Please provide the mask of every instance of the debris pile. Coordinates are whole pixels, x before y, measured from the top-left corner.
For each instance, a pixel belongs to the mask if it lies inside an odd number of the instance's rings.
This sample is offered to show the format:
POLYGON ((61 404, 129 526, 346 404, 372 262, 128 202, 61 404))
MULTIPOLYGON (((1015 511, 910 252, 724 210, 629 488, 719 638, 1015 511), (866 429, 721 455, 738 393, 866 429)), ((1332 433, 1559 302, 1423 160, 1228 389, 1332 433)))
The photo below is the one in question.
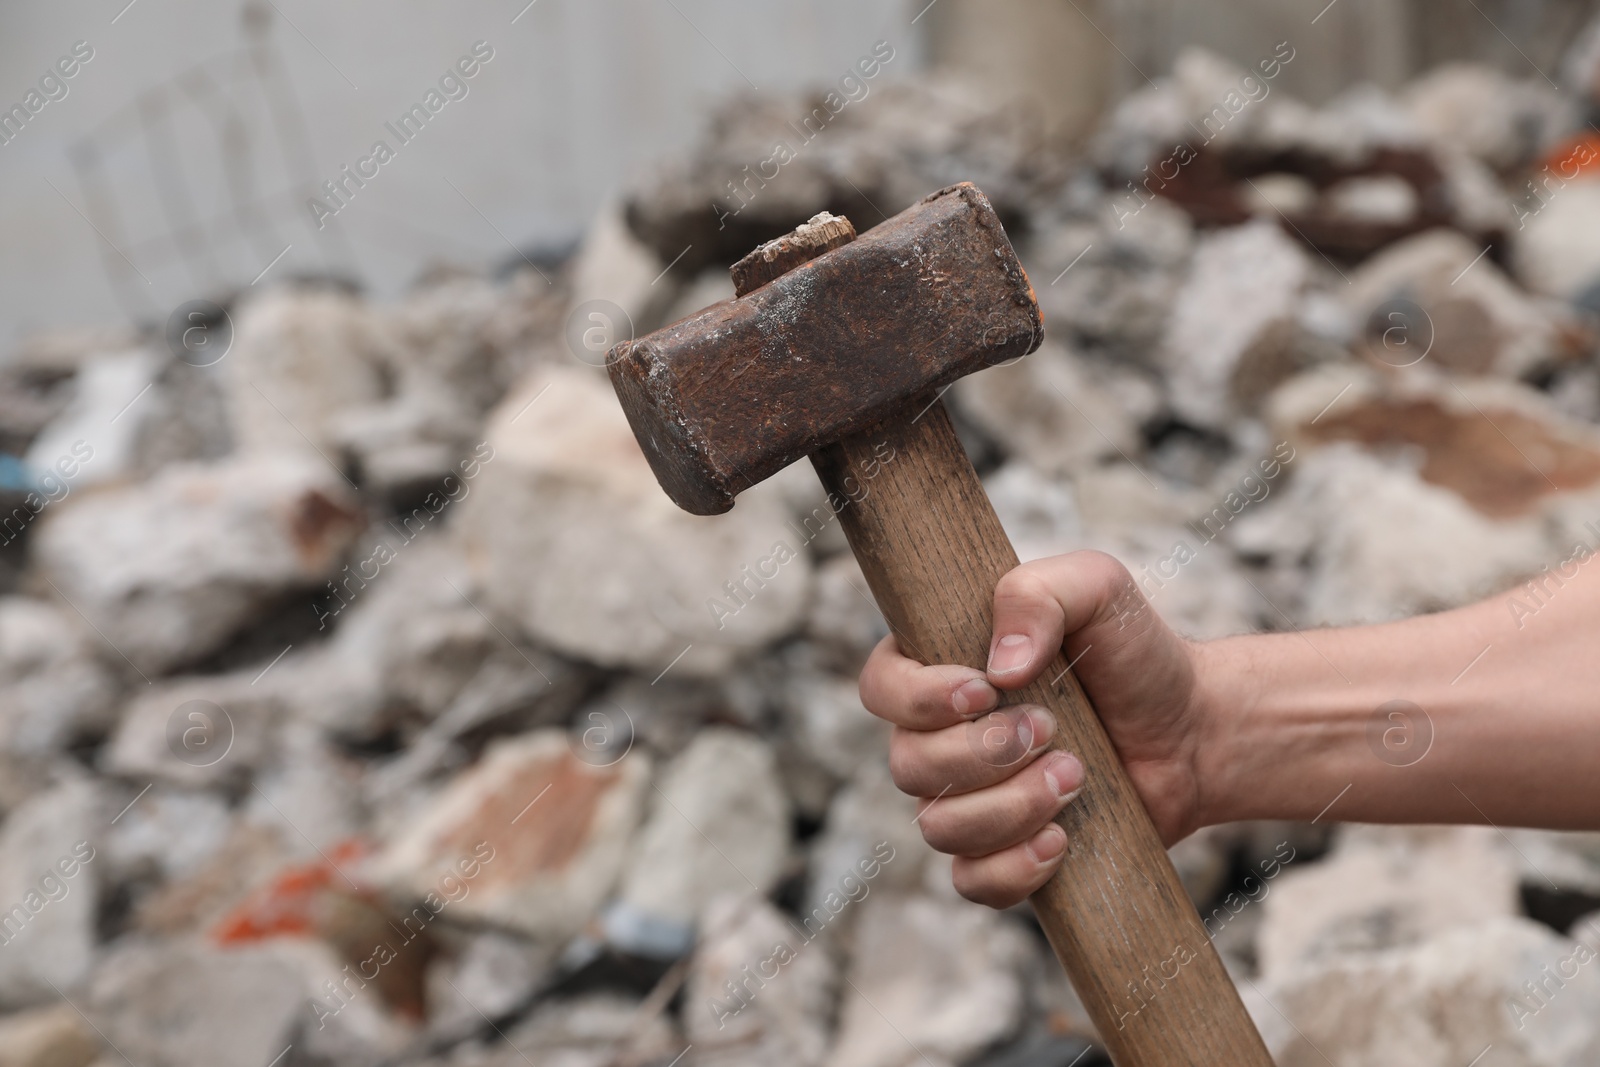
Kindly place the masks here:
MULTIPOLYGON (((142 334, 59 332, 32 338, 0 370, 0 1064, 76 1067, 128 1059, 150 1067, 393 1065, 1094 1064, 1094 1032, 1026 911, 995 913, 961 901, 886 772, 887 729, 860 709, 853 678, 884 628, 819 486, 804 464, 746 492, 726 517, 680 513, 655 484, 602 369, 609 345, 731 294, 726 263, 825 208, 867 227, 950 180, 976 179, 1001 208, 1043 304, 1049 335, 1035 355, 959 382, 946 400, 1024 559, 1088 545, 1117 554, 1170 623, 1194 637, 1388 619, 1452 606, 1588 560, 1600 547, 1600 151, 1591 127, 1600 63, 1580 47, 1570 93, 1469 65, 1435 70, 1393 98, 1367 86, 1313 109, 1270 85, 1292 48, 1247 71, 1197 51, 1115 109, 1085 158, 1059 159, 1019 121, 939 83, 861 73, 858 97, 729 103, 697 148, 602 214, 560 272, 433 276, 395 307, 308 279, 229 303, 226 352, 203 359, 142 334)), ((1413 830, 1267 823, 1209 828, 1172 850, 1186 886, 1281 1064, 1373 1062, 1575 1065, 1599 1058, 1600 837, 1477 828, 1413 830)))

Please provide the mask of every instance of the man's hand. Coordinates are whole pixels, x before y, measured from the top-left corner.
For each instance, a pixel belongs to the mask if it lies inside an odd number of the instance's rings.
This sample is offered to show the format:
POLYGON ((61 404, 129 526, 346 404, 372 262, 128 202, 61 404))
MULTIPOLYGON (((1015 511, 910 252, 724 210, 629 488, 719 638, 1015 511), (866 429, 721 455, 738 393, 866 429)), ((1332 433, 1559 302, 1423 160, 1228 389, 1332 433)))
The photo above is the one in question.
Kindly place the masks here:
POLYGON ((1198 709, 1194 647, 1162 623, 1121 563, 1099 552, 1077 552, 1021 565, 1003 577, 995 590, 995 626, 986 673, 953 665, 923 665, 902 655, 891 635, 875 649, 860 678, 860 696, 866 709, 894 724, 889 767, 900 790, 925 800, 919 821, 925 838, 935 849, 954 855, 953 881, 963 897, 997 908, 1016 904, 1041 886, 1059 865, 1066 845, 1066 833, 1052 821, 1083 783, 1083 767, 1071 754, 1045 751, 1055 726, 1048 710, 1027 704, 1001 707, 1005 691, 1021 688, 1039 676, 1063 647, 1165 842, 1170 844, 1203 825, 1202 780, 1196 769, 1206 717, 1198 709))

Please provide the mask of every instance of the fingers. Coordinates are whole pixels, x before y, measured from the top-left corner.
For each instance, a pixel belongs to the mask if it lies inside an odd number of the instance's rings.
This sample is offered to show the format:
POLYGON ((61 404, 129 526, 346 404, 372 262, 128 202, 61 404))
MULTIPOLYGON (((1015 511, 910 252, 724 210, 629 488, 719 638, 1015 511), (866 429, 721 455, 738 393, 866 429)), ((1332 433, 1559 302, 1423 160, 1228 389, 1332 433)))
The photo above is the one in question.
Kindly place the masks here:
POLYGON ((998 694, 982 672, 971 668, 949 665, 925 666, 902 655, 891 635, 882 640, 871 654, 860 678, 860 696, 864 707, 873 714, 894 724, 912 730, 938 730, 981 715, 993 709, 998 701, 998 694))
POLYGON ((896 787, 911 796, 930 797, 965 793, 999 783, 1016 774, 1044 750, 1056 731, 1056 718, 1043 707, 1018 705, 991 712, 977 720, 934 731, 916 731, 897 729, 891 738, 889 766, 896 787))
POLYGON ((957 892, 966 899, 994 908, 1007 908, 1021 902, 1042 886, 1060 865, 1066 851, 1067 837, 1063 829, 1052 821, 1024 842, 982 857, 956 857, 952 867, 952 879, 957 892))
POLYGON ((1057 751, 1050 752, 1003 782, 963 794, 947 793, 926 804, 917 818, 925 840, 936 850, 960 856, 982 856, 1027 841, 1058 813, 1080 790, 1084 777, 1083 767, 1073 755, 1057 751))
POLYGON ((1113 558, 1100 552, 1082 551, 1026 563, 1005 574, 997 584, 994 601, 994 629, 987 672, 990 682, 1003 689, 1016 689, 1035 680, 1062 647, 1065 638, 1097 624, 1124 622, 1139 615, 1148 606, 1125 568, 1113 558))

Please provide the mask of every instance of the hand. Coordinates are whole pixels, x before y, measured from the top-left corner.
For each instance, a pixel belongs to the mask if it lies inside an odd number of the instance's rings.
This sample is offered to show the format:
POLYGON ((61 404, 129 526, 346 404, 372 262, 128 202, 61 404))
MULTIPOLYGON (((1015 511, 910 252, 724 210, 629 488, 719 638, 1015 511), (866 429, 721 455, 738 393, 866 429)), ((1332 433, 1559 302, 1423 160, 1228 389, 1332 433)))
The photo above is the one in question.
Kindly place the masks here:
POLYGON ((1024 564, 1004 576, 995 588, 995 629, 986 673, 952 664, 925 666, 902 655, 892 635, 877 646, 861 675, 860 694, 865 708, 895 725, 890 750, 890 770, 898 788, 925 801, 918 824, 933 848, 954 855, 953 882, 963 897, 995 907, 1013 906, 1042 885, 1060 864, 1066 845, 1066 832, 1053 821, 1082 785, 1084 770, 1073 754, 1046 751, 1055 726, 1051 712, 1037 706, 1017 705, 995 710, 1005 690, 1019 689, 1036 679, 1063 648, 1165 842, 1171 844, 1205 824, 1200 761, 1208 716, 1200 710, 1196 646, 1175 634, 1157 615, 1122 564, 1102 553, 1082 551, 1024 564))

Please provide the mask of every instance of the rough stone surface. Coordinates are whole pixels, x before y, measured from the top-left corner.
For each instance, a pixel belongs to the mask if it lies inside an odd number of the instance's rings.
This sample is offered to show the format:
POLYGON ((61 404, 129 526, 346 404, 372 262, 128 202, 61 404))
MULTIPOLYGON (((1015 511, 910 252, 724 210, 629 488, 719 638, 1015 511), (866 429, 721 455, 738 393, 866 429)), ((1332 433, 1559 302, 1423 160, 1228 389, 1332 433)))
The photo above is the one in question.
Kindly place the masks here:
POLYGON ((17 1007, 55 999, 57 989, 74 989, 88 976, 95 957, 95 917, 99 896, 94 866, 103 818, 96 787, 91 781, 66 781, 9 814, 0 831, 0 968, 0 1006, 17 1007))
POLYGON ((167 670, 222 646, 264 607, 292 591, 308 589, 332 574, 339 558, 364 523, 349 489, 319 460, 272 456, 203 465, 183 464, 168 467, 149 483, 69 499, 40 518, 37 547, 40 566, 58 591, 134 666, 148 674, 167 670))
POLYGON ((708 674, 727 666, 738 652, 760 646, 798 626, 806 607, 812 567, 779 502, 757 489, 745 492, 730 515, 707 518, 683 514, 660 490, 608 386, 579 371, 551 371, 527 380, 492 415, 487 436, 497 455, 459 519, 485 604, 519 623, 531 636, 562 652, 607 666, 659 671, 677 662, 674 670, 708 674))
POLYGON ((199 945, 164 946, 134 942, 119 949, 96 974, 86 1009, 98 1028, 133 1062, 178 1067, 261 1067, 294 1041, 297 1023, 306 1006, 306 992, 295 970, 271 953, 258 950, 220 950, 199 945))
POLYGON ((774 887, 789 854, 790 803, 778 785, 776 762, 771 748, 753 735, 722 728, 702 730, 688 748, 664 768, 652 800, 652 810, 632 853, 619 891, 622 902, 638 911, 667 920, 691 923, 710 895, 755 887, 761 893, 774 887))
POLYGON ((1493 262, 1478 259, 1484 248, 1454 230, 1434 230, 1396 243, 1368 260, 1352 274, 1343 299, 1360 324, 1375 362, 1391 366, 1436 365, 1465 374, 1493 373, 1511 378, 1561 358, 1565 343, 1561 320, 1546 306, 1518 290, 1493 262))
POLYGON ((1019 455, 1035 468, 1052 473, 1067 473, 1090 463, 1136 453, 1142 449, 1137 424, 1101 389, 1078 360, 1063 348, 1047 341, 1038 350, 1008 366, 992 369, 963 378, 952 392, 963 413, 1003 445, 1008 454, 1019 455))
POLYGON ((837 981, 834 962, 825 946, 808 940, 795 924, 762 899, 728 894, 710 899, 700 920, 701 938, 688 979, 684 1018, 686 1035, 696 1046, 695 1064, 781 1063, 812 1067, 828 1062, 826 1055, 831 1036, 831 1016, 837 981))
POLYGON ((1600 1001, 1600 976, 1593 944, 1580 945, 1524 918, 1494 917, 1404 948, 1368 955, 1337 957, 1243 992, 1278 1065, 1294 1067, 1400 1062, 1425 1067, 1446 1067, 1473 1062, 1494 1067, 1578 1067, 1600 1057, 1600 1030, 1595 1023, 1594 1005, 1600 1001))
POLYGON ((1200 240, 1186 281, 1177 296, 1163 342, 1163 357, 1170 374, 1170 402, 1181 416, 1199 426, 1221 426, 1236 407, 1235 384, 1242 376, 1263 375, 1281 380, 1295 369, 1290 352, 1296 301, 1311 275, 1305 253, 1271 223, 1257 221, 1229 230, 1221 230, 1200 240))
POLYGON ((441 878, 485 844, 494 852, 455 909, 464 917, 501 924, 545 938, 571 937, 596 913, 622 872, 650 776, 649 757, 635 751, 605 767, 588 764, 575 755, 564 732, 546 730, 492 746, 480 762, 457 776, 415 821, 408 820, 375 863, 378 874, 402 893, 420 895, 435 890, 441 878))
POLYGON ((988 1046, 1009 1036, 1019 1023, 1024 993, 1017 973, 1026 952, 1022 934, 993 913, 963 902, 951 903, 917 896, 898 898, 883 894, 864 901, 842 1003, 840 1033, 827 1061, 839 1067, 905 1067, 924 1062, 960 1064, 988 1046))
POLYGON ((43 600, 5 596, 0 599, 0 692, 7 694, 0 702, 0 748, 15 754, 36 757, 59 751, 71 742, 99 733, 109 726, 116 687, 112 676, 96 659, 92 632, 87 633, 74 615, 43 600))
POLYGON ((383 394, 383 371, 398 362, 394 332, 368 304, 337 290, 285 286, 268 290, 236 310, 232 348, 218 366, 225 374, 228 412, 236 447, 244 451, 305 453, 313 460, 337 450, 339 415, 348 409, 378 400, 383 394))
POLYGON ((1265 917, 1257 945, 1262 974, 1271 979, 1301 966, 1323 964, 1336 957, 1413 945, 1455 928, 1476 929, 1489 920, 1515 915, 1518 909, 1516 859, 1494 829, 1485 827, 1410 829, 1367 827, 1347 830, 1338 848, 1319 864, 1283 871, 1263 905, 1265 917))

